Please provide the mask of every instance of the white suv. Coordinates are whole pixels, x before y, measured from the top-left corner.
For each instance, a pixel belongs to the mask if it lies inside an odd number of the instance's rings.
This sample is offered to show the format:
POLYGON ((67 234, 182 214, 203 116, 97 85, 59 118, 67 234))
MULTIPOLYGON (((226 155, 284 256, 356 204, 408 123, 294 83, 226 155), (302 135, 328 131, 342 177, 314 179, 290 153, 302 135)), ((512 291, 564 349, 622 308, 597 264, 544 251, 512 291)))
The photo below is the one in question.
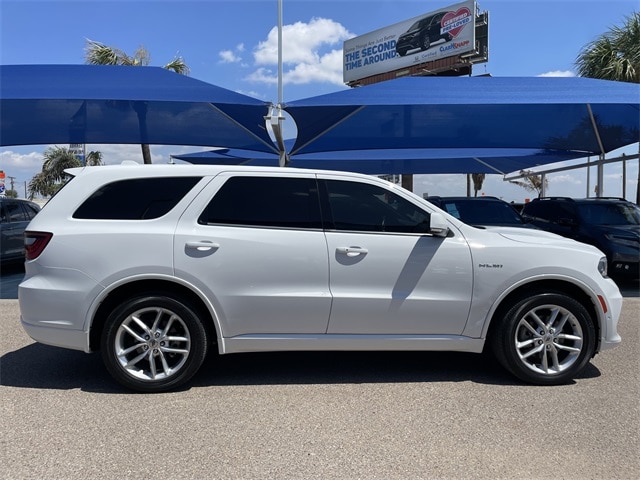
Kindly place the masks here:
POLYGON ((100 350, 108 371, 122 384, 134 390, 151 392, 172 389, 193 377, 212 346, 220 354, 251 351, 316 350, 450 350, 480 353, 487 345, 507 369, 524 381, 545 385, 563 383, 576 376, 597 352, 620 343, 616 328, 622 304, 620 292, 606 274, 606 259, 596 248, 541 231, 503 228, 487 229, 470 227, 408 191, 374 177, 348 173, 279 168, 173 165, 122 165, 68 170, 72 178, 32 221, 25 236, 27 256, 25 278, 18 289, 22 326, 32 338, 43 343, 90 352, 100 350))

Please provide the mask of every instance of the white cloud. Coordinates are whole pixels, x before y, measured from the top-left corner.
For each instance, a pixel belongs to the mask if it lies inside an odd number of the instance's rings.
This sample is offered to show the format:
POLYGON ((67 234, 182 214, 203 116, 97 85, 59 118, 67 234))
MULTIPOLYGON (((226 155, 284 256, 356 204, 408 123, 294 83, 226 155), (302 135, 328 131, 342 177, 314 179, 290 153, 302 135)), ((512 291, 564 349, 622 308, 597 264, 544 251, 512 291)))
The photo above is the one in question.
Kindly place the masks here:
POLYGON ((538 77, 574 77, 577 75, 572 71, 561 71, 555 70, 557 71, 551 71, 544 73, 538 75, 538 77))
POLYGON ((245 51, 244 43, 241 43, 236 46, 234 50, 223 50, 218 53, 220 59, 220 63, 238 63, 242 62, 242 57, 238 55, 245 51))
POLYGON ((241 61, 240 57, 236 56, 234 52, 230 50, 223 50, 218 53, 220 60, 221 63, 237 63, 241 61))
MULTIPOLYGON (((299 22, 283 26, 282 33, 282 53, 284 69, 283 76, 283 83, 305 84, 312 82, 322 82, 343 85, 342 72, 342 41, 355 36, 339 23, 330 19, 320 18, 313 18, 309 23, 299 22)), ((254 52, 255 64, 261 67, 245 78, 251 81, 273 84, 277 82, 278 44, 278 32, 276 27, 269 32, 267 39, 259 43, 254 52), (272 69, 267 67, 277 67, 272 69)))

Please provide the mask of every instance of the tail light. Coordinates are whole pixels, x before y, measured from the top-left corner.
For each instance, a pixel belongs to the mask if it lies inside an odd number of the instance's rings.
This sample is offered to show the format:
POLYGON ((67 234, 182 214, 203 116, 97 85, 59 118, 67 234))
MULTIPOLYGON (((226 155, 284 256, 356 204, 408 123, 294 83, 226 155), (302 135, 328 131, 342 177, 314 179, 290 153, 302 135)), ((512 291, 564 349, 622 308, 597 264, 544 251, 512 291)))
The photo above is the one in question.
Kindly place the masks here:
POLYGON ((26 260, 34 260, 41 254, 53 236, 53 234, 48 232, 25 231, 24 235, 25 255, 26 260))

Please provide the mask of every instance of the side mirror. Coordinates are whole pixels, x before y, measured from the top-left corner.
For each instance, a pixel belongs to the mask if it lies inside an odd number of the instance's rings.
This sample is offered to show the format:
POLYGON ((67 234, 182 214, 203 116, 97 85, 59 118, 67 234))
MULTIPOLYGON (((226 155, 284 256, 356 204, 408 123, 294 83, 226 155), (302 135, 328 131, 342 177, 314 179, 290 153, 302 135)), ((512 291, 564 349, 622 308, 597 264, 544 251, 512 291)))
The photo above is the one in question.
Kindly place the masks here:
POLYGON ((430 224, 429 233, 436 237, 447 237, 450 231, 448 224, 444 217, 441 213, 433 212, 430 216, 430 224))

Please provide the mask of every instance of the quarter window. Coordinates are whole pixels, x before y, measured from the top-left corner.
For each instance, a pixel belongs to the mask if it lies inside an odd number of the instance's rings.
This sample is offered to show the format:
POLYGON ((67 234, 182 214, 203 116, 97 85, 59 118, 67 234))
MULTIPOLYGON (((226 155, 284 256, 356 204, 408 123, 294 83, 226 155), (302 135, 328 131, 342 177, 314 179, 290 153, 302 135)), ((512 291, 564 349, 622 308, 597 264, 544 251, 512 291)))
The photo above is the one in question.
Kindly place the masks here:
POLYGON ((80 219, 123 220, 138 220, 159 218, 169 212, 199 181, 201 177, 159 177, 149 178, 129 179, 115 182, 105 185, 92 194, 74 213, 73 218, 80 219))

